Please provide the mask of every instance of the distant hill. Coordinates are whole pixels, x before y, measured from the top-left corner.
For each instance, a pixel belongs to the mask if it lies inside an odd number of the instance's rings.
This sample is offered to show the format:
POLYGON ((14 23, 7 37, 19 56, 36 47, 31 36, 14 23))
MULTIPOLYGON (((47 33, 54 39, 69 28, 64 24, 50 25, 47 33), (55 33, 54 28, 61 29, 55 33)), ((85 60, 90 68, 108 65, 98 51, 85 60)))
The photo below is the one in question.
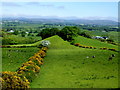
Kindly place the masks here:
POLYGON ((65 18, 51 17, 46 18, 48 17, 41 17, 35 18, 31 17, 33 18, 29 17, 28 18, 24 17, 17 17, 19 18, 15 17, 4 17, 6 18, 2 18, 2 20, 16 20, 28 22, 39 23, 39 22, 42 23, 48 23, 52 24, 57 23, 55 24, 60 23, 65 24, 69 23, 74 24, 85 24, 100 25, 118 25, 118 22, 110 20, 94 20, 86 19, 72 18, 65 18))

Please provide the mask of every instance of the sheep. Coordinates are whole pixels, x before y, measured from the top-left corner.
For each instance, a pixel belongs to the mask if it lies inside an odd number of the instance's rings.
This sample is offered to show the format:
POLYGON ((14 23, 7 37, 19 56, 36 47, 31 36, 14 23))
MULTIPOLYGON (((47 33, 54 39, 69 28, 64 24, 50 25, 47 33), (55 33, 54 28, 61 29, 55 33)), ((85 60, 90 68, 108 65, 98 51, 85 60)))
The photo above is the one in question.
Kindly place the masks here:
POLYGON ((115 58, 115 54, 111 54, 109 57, 109 61, 113 59, 114 56, 115 58))
POLYGON ((113 59, 110 55, 109 60, 109 61, 113 59))
POLYGON ((115 54, 110 55, 113 57, 115 57, 115 54))
POLYGON ((92 58, 95 58, 95 56, 92 56, 92 58))
POLYGON ((86 56, 86 58, 89 58, 89 56, 86 56))

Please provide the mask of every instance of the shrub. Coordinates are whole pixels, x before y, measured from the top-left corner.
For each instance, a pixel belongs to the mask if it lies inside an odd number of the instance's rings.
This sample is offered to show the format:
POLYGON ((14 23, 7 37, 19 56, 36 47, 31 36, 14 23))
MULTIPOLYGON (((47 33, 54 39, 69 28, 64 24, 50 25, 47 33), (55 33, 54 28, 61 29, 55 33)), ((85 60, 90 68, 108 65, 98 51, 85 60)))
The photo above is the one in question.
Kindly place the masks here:
POLYGON ((94 47, 90 46, 89 48, 92 49, 94 47))
POLYGON ((0 47, 5 48, 10 48, 10 46, 5 46, 3 45, 0 47))
POLYGON ((38 55, 40 55, 43 59, 46 55, 46 53, 44 51, 40 50, 38 53, 38 55))
POLYGON ((80 45, 79 43, 77 43, 73 45, 77 46, 81 46, 80 45))
POLYGON ((79 47, 82 47, 84 45, 79 45, 79 47))
POLYGON ((112 48, 107 50, 116 51, 118 51, 116 49, 112 48))
POLYGON ((23 63, 23 64, 19 69, 17 72, 18 74, 22 74, 24 76, 30 81, 32 81, 33 77, 34 79, 35 74, 39 72, 40 68, 37 64, 36 66, 36 63, 32 61, 27 61, 29 62, 23 63))
POLYGON ((40 59, 33 59, 29 60, 31 61, 37 64, 36 65, 40 66, 39 67, 43 64, 43 59, 42 58, 40 59))
POLYGON ((89 46, 85 46, 85 48, 89 48, 89 46))
POLYGON ((29 58, 29 60, 35 62, 37 64, 35 65, 41 66, 43 63, 43 59, 37 54, 35 54, 35 55, 29 58))
POLYGON ((82 48, 85 48, 87 46, 82 46, 82 48))
POLYGON ((96 49, 96 47, 93 47, 93 49, 96 49))
POLYGON ((11 89, 22 88, 26 89, 24 88, 31 88, 29 86, 30 82, 26 79, 27 78, 19 74, 15 73, 17 72, 4 71, 6 72, 2 72, 2 88, 5 89, 9 89, 7 90, 11 89))
POLYGON ((48 48, 46 47, 42 47, 42 49, 41 50, 45 52, 46 52, 48 48))
POLYGON ((107 48, 105 47, 101 48, 104 50, 107 50, 107 48))

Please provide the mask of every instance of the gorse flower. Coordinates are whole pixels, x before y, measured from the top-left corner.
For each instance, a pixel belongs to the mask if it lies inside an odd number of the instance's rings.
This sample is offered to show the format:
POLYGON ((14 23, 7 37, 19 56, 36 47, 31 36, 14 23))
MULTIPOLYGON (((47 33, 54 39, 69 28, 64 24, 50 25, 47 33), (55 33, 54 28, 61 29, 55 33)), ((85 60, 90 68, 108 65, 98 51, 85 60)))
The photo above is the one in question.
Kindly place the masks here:
POLYGON ((13 72, 7 71, 9 72, 5 71, 7 72, 2 72, 2 88, 4 89, 8 89, 21 88, 29 88, 29 86, 30 82, 24 77, 25 78, 22 78, 23 76, 16 73, 17 72, 13 72))

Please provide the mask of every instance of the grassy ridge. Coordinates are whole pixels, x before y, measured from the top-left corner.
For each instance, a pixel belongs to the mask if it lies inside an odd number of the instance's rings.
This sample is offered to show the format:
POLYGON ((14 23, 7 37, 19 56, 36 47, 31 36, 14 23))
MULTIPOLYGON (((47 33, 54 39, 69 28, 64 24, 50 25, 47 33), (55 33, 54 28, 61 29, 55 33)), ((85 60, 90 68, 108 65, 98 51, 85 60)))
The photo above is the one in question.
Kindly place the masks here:
POLYGON ((118 50, 118 46, 110 44, 103 42, 93 39, 86 38, 81 36, 77 36, 79 37, 75 37, 75 43, 79 43, 87 46, 91 46, 99 48, 104 47, 110 48, 114 48, 118 50))
POLYGON ((113 88, 118 87, 118 62, 117 58, 118 54, 115 52, 105 50, 100 50, 96 49, 94 50, 81 48, 70 45, 68 42, 64 41, 59 37, 58 36, 54 36, 47 39, 48 40, 51 42, 50 48, 47 53, 47 57, 43 60, 45 61, 43 66, 41 67, 41 71, 39 76, 31 83, 31 88, 102 88, 113 88), (113 59, 112 61, 108 61, 108 59, 111 54, 115 54, 116 55, 113 59), (95 55, 95 58, 92 58, 93 55, 95 55), (85 58, 88 57, 89 55, 89 58, 85 58))

